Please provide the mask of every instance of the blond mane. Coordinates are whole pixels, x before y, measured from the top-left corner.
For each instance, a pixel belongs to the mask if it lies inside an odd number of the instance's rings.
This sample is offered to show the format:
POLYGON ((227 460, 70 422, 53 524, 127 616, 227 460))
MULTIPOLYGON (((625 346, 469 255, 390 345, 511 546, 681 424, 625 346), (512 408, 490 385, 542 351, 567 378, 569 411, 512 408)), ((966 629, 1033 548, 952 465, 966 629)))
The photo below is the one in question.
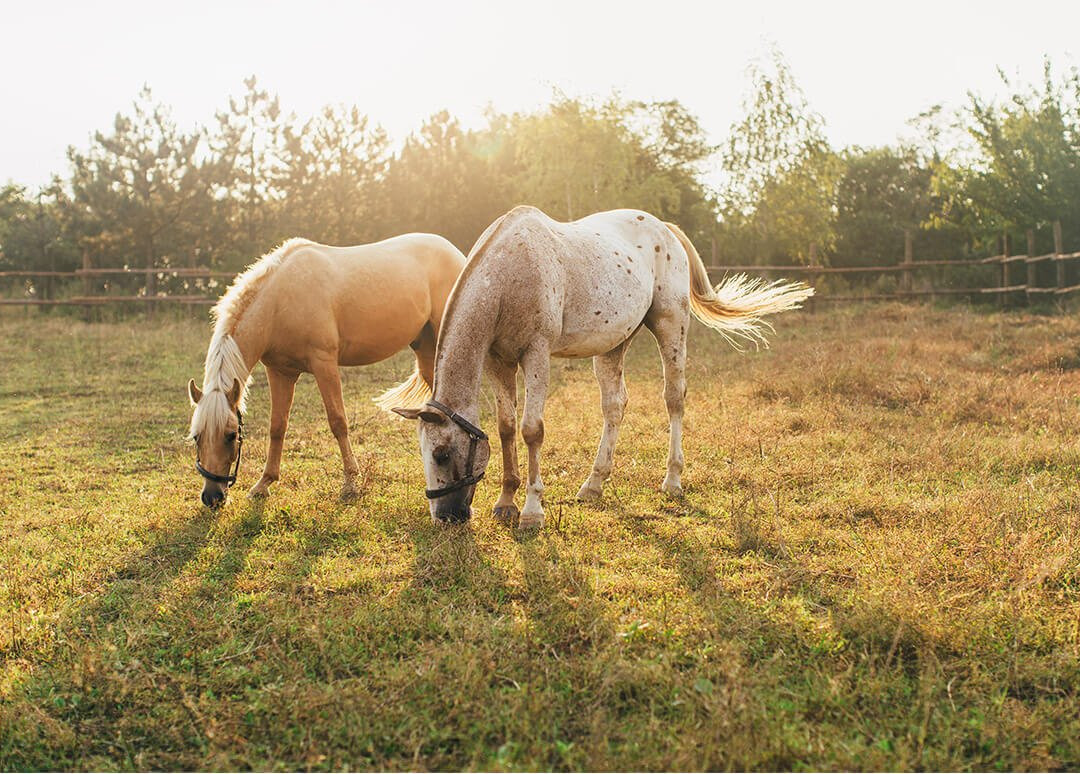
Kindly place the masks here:
POLYGON ((287 241, 246 268, 233 282, 211 311, 214 328, 204 365, 203 384, 203 396, 194 409, 189 432, 191 437, 204 432, 215 434, 223 431, 232 413, 227 396, 235 380, 239 380, 241 387, 238 407, 242 413, 246 407, 246 391, 251 378, 242 354, 232 335, 243 313, 251 304, 267 276, 298 248, 315 244, 309 240, 294 238, 287 241))
POLYGON ((293 238, 286 241, 248 266, 233 282, 212 309, 211 316, 214 321, 214 337, 231 334, 243 313, 252 302, 263 281, 294 252, 299 248, 316 244, 303 238, 293 238))

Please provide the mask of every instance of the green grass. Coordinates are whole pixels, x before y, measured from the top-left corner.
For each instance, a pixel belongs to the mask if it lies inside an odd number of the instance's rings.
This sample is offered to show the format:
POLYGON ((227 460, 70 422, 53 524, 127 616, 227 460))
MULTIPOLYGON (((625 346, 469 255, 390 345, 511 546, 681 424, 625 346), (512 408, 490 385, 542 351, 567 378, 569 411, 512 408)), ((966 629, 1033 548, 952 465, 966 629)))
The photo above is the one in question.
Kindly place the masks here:
POLYGON ((601 424, 598 395, 587 360, 555 364, 544 455, 548 526, 535 537, 507 530, 488 514, 499 482, 497 451, 468 528, 438 528, 427 515, 413 426, 379 416, 369 398, 409 373, 409 358, 346 372, 345 389, 365 491, 357 504, 339 505, 340 461, 310 377, 300 381, 279 484, 264 505, 246 499, 265 453, 268 400, 264 374, 254 377, 241 488, 219 514, 201 510, 187 430, 186 378, 199 375, 208 331, 205 323, 148 321, 89 325, 33 316, 0 318, 0 767, 7 769, 257 768, 524 769, 1033 769, 1080 768, 1080 318, 895 306, 783 315, 772 350, 740 356, 699 326, 691 339, 684 502, 659 495, 667 443, 659 366, 650 337, 642 335, 628 357, 629 406, 612 481, 600 506, 571 500, 591 463, 601 424))

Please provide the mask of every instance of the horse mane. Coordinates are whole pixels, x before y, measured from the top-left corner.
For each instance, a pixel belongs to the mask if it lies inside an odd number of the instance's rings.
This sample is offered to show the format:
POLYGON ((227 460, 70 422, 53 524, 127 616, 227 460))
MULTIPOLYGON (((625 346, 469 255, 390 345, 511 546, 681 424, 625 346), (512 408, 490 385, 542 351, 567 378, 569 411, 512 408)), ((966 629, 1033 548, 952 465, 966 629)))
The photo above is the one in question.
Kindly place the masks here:
POLYGON ((232 283, 211 311, 214 328, 204 365, 203 394, 193 413, 189 433, 192 437, 201 432, 217 433, 223 430, 232 412, 227 396, 235 380, 239 380, 241 387, 238 408, 242 413, 246 407, 246 391, 251 377, 239 348, 232 335, 245 310, 250 306, 267 276, 299 248, 315 244, 308 240, 295 238, 286 241, 247 267, 232 283))
POLYGON ((188 436, 193 437, 202 432, 208 432, 214 435, 223 431, 232 412, 227 396, 235 381, 239 380, 241 387, 238 408, 241 413, 246 409, 246 392, 250 377, 247 367, 239 348, 232 336, 215 331, 208 349, 204 366, 203 393, 193 412, 188 436))
POLYGON ((233 282, 212 309, 211 316, 214 321, 214 337, 231 334, 243 313, 250 305, 267 276, 299 248, 316 244, 303 238, 293 238, 286 241, 248 266, 233 282))

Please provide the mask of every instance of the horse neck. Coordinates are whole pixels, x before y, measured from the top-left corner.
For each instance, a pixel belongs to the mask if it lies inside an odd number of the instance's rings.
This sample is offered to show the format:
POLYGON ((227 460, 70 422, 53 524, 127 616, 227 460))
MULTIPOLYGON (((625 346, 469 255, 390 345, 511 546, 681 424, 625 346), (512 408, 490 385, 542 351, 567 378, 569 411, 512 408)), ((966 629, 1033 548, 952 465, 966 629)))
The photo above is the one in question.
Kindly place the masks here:
POLYGON ((475 295, 476 303, 466 287, 462 287, 463 297, 459 298, 449 318, 445 320, 439 340, 435 372, 435 384, 434 399, 474 422, 479 422, 479 394, 485 360, 495 335, 495 326, 498 315, 498 300, 493 293, 475 295), (460 310, 468 310, 467 314, 460 310))
POLYGON ((249 374, 268 349, 269 326, 264 323, 261 307, 255 303, 245 311, 243 316, 234 327, 231 334, 241 353, 249 374))

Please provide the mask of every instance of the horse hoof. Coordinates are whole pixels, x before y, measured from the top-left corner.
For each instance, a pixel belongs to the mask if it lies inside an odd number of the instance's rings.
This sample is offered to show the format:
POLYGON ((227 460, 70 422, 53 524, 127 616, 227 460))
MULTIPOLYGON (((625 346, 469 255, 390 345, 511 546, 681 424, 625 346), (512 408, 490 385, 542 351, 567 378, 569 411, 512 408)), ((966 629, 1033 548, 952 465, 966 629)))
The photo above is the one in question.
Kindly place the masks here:
POLYGON ((517 522, 519 515, 519 509, 512 503, 508 505, 498 506, 493 507, 493 514, 496 520, 506 525, 513 526, 517 522))
POLYGON ((538 530, 542 528, 544 523, 544 513, 542 511, 535 513, 531 513, 521 512, 519 517, 518 528, 521 530, 538 530))
POLYGON ((594 502, 600 500, 602 495, 602 489, 598 487, 594 488, 590 487, 587 483, 582 485, 577 495, 577 500, 584 502, 594 502))
POLYGON ((353 488, 343 488, 339 494, 339 500, 343 503, 350 503, 355 502, 359 495, 358 489, 353 488))
POLYGON ((660 489, 667 495, 674 498, 682 498, 684 494, 681 484, 673 483, 665 480, 660 489))

